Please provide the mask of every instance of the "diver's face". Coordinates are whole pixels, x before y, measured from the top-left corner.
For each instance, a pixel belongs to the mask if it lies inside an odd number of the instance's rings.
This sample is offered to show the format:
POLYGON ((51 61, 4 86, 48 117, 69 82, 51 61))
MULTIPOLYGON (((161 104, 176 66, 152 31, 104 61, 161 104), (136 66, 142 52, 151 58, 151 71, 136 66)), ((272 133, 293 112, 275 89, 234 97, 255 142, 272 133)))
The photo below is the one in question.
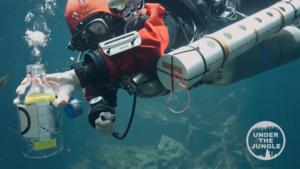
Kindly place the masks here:
POLYGON ((109 28, 109 26, 106 20, 100 17, 98 17, 93 19, 83 26, 80 27, 83 27, 77 30, 80 30, 76 32, 73 36, 71 40, 71 45, 76 49, 80 51, 89 50, 93 50, 98 48, 98 43, 102 41, 106 40, 112 37, 112 33, 109 28))

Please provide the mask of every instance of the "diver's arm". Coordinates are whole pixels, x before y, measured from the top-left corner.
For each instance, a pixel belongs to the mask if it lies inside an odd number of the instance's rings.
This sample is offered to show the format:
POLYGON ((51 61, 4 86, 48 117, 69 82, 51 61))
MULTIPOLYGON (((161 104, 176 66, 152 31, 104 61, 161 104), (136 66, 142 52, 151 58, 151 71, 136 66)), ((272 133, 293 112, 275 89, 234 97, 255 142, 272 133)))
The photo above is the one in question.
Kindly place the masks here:
POLYGON ((97 86, 98 84, 102 84, 110 81, 110 74, 108 66, 106 62, 103 57, 104 54, 99 51, 100 50, 94 50, 96 51, 91 51, 85 54, 84 56, 84 60, 76 63, 71 66, 74 70, 76 75, 78 78, 81 87, 84 88, 88 86, 97 86))
POLYGON ((75 75, 78 79, 80 86, 85 89, 85 95, 86 99, 90 101, 90 110, 88 114, 88 119, 91 126, 97 130, 104 134, 109 134, 114 132, 115 110, 117 99, 117 89, 105 85, 111 82, 108 66, 104 58, 104 54, 99 50, 87 52, 84 56, 84 60, 76 63, 71 66, 75 73, 75 75))

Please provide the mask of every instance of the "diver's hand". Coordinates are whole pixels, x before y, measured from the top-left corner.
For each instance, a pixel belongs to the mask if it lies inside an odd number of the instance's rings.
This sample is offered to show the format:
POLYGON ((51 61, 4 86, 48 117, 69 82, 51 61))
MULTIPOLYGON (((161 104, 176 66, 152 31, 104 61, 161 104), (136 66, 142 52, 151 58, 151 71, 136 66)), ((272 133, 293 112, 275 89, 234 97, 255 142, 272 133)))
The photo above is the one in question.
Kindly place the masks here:
POLYGON ((70 70, 68 71, 59 73, 47 74, 46 77, 48 81, 48 82, 54 91, 56 93, 57 97, 54 102, 53 101, 54 106, 59 107, 64 106, 69 103, 70 100, 74 92, 78 87, 79 89, 79 81, 76 75, 74 70, 70 70))
POLYGON ((20 102, 20 96, 24 94, 27 88, 30 86, 31 82, 31 78, 29 74, 27 74, 27 76, 22 80, 21 84, 17 87, 16 92, 18 96, 13 100, 13 104, 15 104, 17 106, 20 102))
MULTIPOLYGON (((46 78, 49 85, 54 91, 57 96, 57 97, 53 103, 55 107, 60 107, 65 105, 68 104, 73 93, 79 86, 79 81, 73 69, 69 71, 63 72, 50 74, 46 74, 46 78)), ((20 96, 24 94, 27 88, 31 83, 32 78, 29 74, 21 83, 17 88, 16 91, 17 95, 20 96)), ((14 104, 18 105, 19 101, 19 97, 18 97, 14 100, 14 104)))
POLYGON ((110 112, 102 112, 98 115, 100 116, 95 120, 95 128, 99 131, 104 134, 110 134, 114 132, 114 126, 115 118, 115 114, 114 114, 110 112))

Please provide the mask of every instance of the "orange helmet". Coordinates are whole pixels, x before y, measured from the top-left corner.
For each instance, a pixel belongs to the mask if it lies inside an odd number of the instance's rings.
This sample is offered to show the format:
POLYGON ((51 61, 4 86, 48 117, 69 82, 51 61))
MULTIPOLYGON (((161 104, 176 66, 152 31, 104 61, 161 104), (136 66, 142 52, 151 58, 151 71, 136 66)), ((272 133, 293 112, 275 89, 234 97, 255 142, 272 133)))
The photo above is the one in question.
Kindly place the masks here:
POLYGON ((68 0, 66 5, 65 12, 65 17, 68 24, 70 30, 73 35, 76 31, 75 28, 83 21, 87 18, 88 18, 98 13, 105 13, 118 17, 117 15, 112 12, 108 6, 108 4, 107 0, 68 0))

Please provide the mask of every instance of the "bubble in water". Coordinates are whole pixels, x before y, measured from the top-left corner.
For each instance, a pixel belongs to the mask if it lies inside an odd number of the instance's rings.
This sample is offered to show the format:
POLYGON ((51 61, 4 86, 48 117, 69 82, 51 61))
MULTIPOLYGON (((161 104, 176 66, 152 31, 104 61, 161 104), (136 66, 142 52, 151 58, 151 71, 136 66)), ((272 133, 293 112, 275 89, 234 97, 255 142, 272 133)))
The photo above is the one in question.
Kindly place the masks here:
POLYGON ((25 35, 25 37, 24 37, 29 47, 33 47, 33 48, 32 52, 31 52, 34 57, 34 59, 38 62, 42 61, 41 60, 41 53, 40 49, 41 47, 45 47, 47 44, 48 39, 46 35, 42 32, 38 31, 26 30, 25 35))
POLYGON ((32 54, 35 56, 40 56, 40 52, 41 53, 39 49, 35 47, 34 48, 32 51, 32 54))
POLYGON ((25 19, 26 24, 27 23, 31 22, 31 21, 34 17, 35 15, 30 11, 29 11, 26 16, 25 19))
POLYGON ((33 26, 33 30, 35 31, 39 31, 44 32, 47 36, 48 38, 50 35, 51 31, 48 26, 47 23, 44 18, 40 18, 36 19, 36 20, 33 26))
POLYGON ((25 39, 29 46, 32 47, 45 47, 47 44, 47 36, 42 32, 38 31, 26 30, 25 35, 25 39))
POLYGON ((55 10, 57 5, 56 0, 44 0, 38 4, 35 9, 31 9, 27 14, 25 17, 25 22, 28 23, 32 24, 32 28, 27 28, 26 32, 24 37, 29 47, 33 47, 31 52, 35 59, 35 60, 40 61, 41 59, 41 50, 39 50, 43 47, 46 47, 48 42, 50 39, 50 35, 51 31, 48 27, 46 20, 46 16, 49 15, 53 16, 55 14, 54 11, 55 10))
POLYGON ((40 13, 44 14, 53 15, 55 14, 54 9, 55 9, 57 4, 56 1, 57 0, 45 0, 44 4, 40 4, 39 7, 39 9, 40 13))
POLYGON ((75 61, 75 57, 70 57, 71 62, 72 61, 75 61))

